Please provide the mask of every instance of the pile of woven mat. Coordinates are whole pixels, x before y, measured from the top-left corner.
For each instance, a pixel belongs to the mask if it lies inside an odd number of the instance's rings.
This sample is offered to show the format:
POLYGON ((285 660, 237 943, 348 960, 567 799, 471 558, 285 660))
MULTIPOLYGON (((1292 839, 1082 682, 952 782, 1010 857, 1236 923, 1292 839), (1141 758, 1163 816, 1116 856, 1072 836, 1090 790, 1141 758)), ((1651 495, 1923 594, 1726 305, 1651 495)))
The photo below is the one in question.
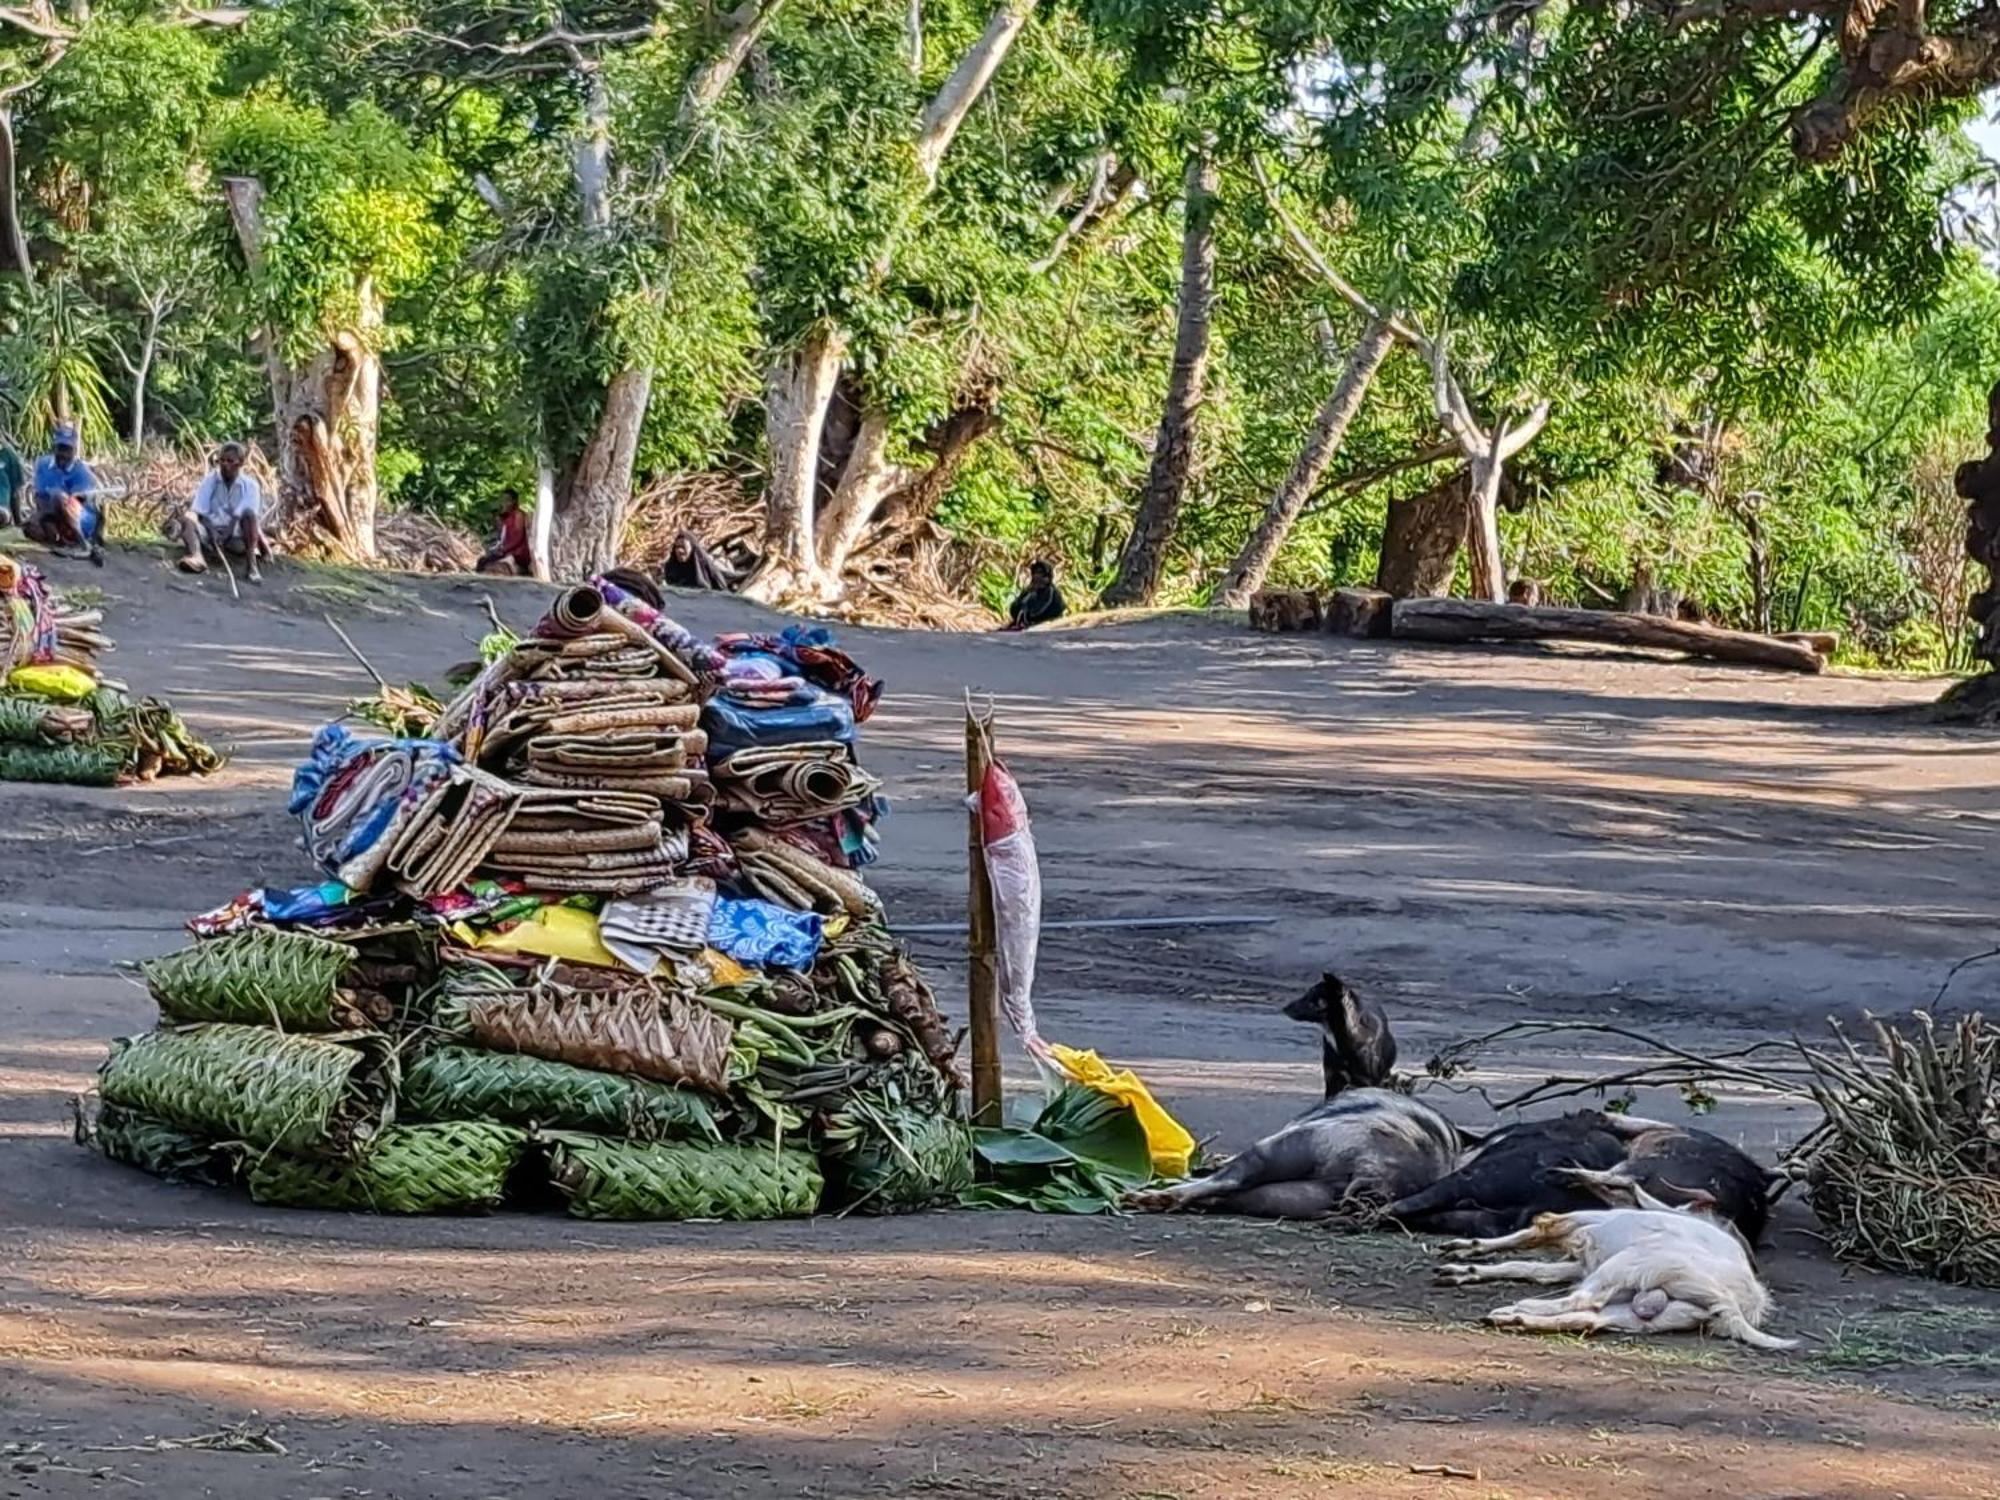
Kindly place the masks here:
POLYGON ((103 680, 96 658, 113 643, 102 633, 102 611, 67 606, 36 569, 0 553, 0 739, 0 780, 102 785, 169 774, 206 774, 220 768, 224 758, 196 737, 165 702, 153 698, 131 699, 120 686, 103 680))
POLYGON ((506 642, 417 738, 364 738, 337 724, 322 730, 295 778, 291 807, 328 882, 293 890, 258 889, 192 921, 194 945, 139 966, 160 1013, 158 1029, 116 1043, 78 1117, 79 1134, 110 1156, 168 1178, 242 1186, 262 1204, 413 1213, 559 1205, 586 1219, 756 1219, 834 1209, 889 1213, 956 1201, 973 1180, 972 1136, 962 1118, 955 1037, 863 879, 886 807, 853 746, 881 690, 819 630, 700 642, 639 596, 604 581, 562 595, 529 638, 506 642))

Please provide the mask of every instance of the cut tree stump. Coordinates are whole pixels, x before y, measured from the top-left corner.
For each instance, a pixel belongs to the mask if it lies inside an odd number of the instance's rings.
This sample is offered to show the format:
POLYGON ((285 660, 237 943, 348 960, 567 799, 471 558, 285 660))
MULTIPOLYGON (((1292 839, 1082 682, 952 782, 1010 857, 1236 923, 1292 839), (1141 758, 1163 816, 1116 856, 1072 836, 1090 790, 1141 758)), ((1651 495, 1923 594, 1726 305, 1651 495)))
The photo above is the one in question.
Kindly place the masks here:
POLYGON ((1326 601, 1324 613, 1324 630, 1328 634, 1360 638, 1382 638, 1390 634, 1393 597, 1385 591, 1365 588, 1341 588, 1335 590, 1326 601))
POLYGON ((1823 657, 1829 657, 1838 651, 1840 637, 1837 631, 1793 631, 1775 633, 1773 638, 1781 641, 1808 646, 1823 657))
POLYGON ((1750 633, 1639 614, 1511 605, 1452 599, 1402 599, 1393 604, 1391 634, 1398 638, 1446 642, 1493 640, 1575 640, 1623 646, 1673 650, 1720 661, 1808 673, 1824 671, 1825 659, 1811 646, 1750 633))
POLYGON ((1252 595, 1248 607, 1249 621, 1253 629, 1270 633, 1286 633, 1316 631, 1320 629, 1322 620, 1322 606, 1317 594, 1300 590, 1267 590, 1258 591, 1252 595))

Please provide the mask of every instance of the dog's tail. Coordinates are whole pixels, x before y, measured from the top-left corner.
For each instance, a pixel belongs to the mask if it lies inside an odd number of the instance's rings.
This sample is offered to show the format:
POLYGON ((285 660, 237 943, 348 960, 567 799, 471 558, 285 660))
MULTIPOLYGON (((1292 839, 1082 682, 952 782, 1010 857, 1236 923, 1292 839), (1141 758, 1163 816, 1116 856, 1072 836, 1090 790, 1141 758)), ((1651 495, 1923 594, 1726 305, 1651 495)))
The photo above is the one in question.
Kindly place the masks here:
POLYGON ((1752 1325, 1733 1301, 1722 1301, 1713 1308, 1711 1315, 1711 1327, 1714 1332, 1756 1348, 1776 1351, 1798 1348, 1798 1341, 1785 1339, 1766 1333, 1752 1325))

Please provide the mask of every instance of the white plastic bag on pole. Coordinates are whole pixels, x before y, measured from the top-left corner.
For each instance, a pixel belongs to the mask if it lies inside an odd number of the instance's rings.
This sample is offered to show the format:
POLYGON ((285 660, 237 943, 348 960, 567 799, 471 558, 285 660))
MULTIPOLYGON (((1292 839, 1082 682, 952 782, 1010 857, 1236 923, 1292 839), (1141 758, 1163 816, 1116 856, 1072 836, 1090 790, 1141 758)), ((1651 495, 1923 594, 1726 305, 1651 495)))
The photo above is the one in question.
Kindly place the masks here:
POLYGON ((1016 781, 1001 762, 988 764, 977 800, 985 864, 993 897, 1000 1007, 1027 1050, 1040 1064, 1051 1061, 1050 1049, 1037 1030, 1032 998, 1041 921, 1041 884, 1037 853, 1026 805, 1016 781))

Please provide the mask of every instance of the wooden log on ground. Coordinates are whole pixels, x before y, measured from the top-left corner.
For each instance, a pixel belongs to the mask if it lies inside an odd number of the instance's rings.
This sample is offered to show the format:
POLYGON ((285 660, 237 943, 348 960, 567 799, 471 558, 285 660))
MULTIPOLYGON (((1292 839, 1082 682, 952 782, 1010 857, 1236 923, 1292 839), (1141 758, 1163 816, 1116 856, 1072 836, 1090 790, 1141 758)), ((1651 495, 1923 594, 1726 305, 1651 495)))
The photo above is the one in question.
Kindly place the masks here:
POLYGON ((1317 631, 1321 628, 1322 614, 1321 602, 1315 593, 1299 590, 1267 589, 1252 594, 1248 608, 1249 620, 1253 629, 1273 633, 1287 633, 1317 631))
POLYGON ((1795 631, 1775 633, 1773 639, 1808 646, 1823 657, 1829 657, 1838 651, 1840 637, 1837 631, 1795 631))
POLYGON ((1385 591, 1368 588, 1341 588, 1334 591, 1326 601, 1324 613, 1324 630, 1328 634, 1360 638, 1382 638, 1390 634, 1392 596, 1385 591))
POLYGON ((1551 607, 1532 607, 1452 599, 1403 599, 1393 605, 1391 634, 1398 638, 1446 642, 1493 640, 1576 640, 1622 646, 1673 650, 1721 661, 1808 673, 1822 672, 1826 662, 1812 647, 1760 635, 1647 615, 1551 607))

